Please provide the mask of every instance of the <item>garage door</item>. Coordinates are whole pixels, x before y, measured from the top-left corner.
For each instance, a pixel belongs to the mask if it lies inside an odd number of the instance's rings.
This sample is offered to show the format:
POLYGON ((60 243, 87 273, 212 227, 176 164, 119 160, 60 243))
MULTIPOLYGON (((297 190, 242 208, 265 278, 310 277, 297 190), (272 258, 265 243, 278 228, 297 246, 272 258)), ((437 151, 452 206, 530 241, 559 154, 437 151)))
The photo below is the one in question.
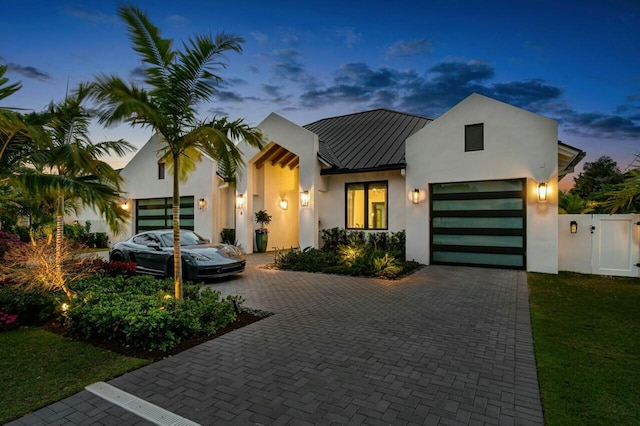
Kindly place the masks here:
MULTIPOLYGON (((166 198, 139 199, 136 203, 136 233, 149 230, 172 228, 173 224, 172 220, 173 216, 172 211, 172 197, 166 198)), ((182 229, 194 230, 194 196, 185 196, 180 198, 180 225, 182 229)))
POLYGON ((431 262, 435 264, 450 264, 522 269, 526 269, 526 179, 485 181, 435 184, 430 185, 431 213, 431 262))

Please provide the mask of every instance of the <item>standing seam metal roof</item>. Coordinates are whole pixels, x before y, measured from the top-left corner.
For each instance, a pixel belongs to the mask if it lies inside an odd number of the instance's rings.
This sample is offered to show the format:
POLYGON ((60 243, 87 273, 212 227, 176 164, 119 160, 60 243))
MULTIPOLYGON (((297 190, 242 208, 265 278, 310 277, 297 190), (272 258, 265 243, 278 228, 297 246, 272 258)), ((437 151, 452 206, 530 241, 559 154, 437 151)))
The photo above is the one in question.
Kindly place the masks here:
POLYGON ((350 172, 362 170, 388 169, 394 167, 398 168, 405 165, 404 146, 406 139, 433 120, 428 118, 394 111, 386 109, 378 109, 341 116, 322 119, 304 126, 308 130, 319 136, 319 156, 334 169, 341 169, 345 172, 350 172))

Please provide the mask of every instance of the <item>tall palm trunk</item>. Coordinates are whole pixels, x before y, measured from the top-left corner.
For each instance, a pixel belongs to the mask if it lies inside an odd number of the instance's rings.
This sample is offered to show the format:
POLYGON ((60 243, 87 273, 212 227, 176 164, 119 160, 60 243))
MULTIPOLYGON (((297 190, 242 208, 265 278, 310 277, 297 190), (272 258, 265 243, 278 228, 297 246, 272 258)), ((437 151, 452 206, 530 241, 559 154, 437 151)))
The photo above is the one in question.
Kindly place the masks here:
POLYGON ((62 275, 62 249, 64 234, 64 197, 61 193, 58 196, 56 214, 56 254, 55 265, 56 271, 59 277, 63 276, 62 275))
POLYGON ((178 301, 183 299, 181 254, 180 245, 180 205, 179 182, 179 170, 180 160, 178 155, 174 155, 173 160, 174 173, 173 174, 173 197, 172 201, 173 223, 173 236, 174 272, 174 279, 175 297, 178 301))

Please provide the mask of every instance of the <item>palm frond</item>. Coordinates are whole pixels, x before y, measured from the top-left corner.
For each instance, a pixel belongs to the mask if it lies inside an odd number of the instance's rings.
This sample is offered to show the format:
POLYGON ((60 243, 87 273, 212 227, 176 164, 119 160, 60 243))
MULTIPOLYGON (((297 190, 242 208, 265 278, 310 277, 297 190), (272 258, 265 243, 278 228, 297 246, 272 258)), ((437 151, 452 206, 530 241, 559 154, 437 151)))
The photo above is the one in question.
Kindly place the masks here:
POLYGON ((129 38, 133 44, 134 50, 138 52, 142 58, 149 66, 144 71, 147 76, 145 82, 153 87, 169 87, 169 70, 174 60, 176 54, 172 49, 172 40, 163 38, 161 36, 159 28, 152 24, 144 12, 132 5, 123 5, 118 10, 119 16, 124 20, 128 27, 129 38))
POLYGON ((8 85, 9 79, 4 76, 9 66, 6 65, 0 65, 0 100, 6 98, 21 89, 22 85, 21 82, 17 82, 9 84, 8 85))

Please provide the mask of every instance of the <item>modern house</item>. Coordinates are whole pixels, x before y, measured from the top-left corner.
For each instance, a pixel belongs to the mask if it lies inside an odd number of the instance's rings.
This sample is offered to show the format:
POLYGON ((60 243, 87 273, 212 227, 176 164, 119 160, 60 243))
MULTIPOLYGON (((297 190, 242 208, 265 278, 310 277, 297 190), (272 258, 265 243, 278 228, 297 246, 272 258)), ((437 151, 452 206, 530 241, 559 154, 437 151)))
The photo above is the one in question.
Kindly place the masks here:
MULTIPOLYGON (((435 120, 423 117, 382 109, 323 119, 301 127, 273 112, 259 124, 269 144, 261 152, 240 142, 246 167, 235 184, 229 184, 217 175, 215 161, 206 157, 182 189, 181 225, 217 242, 222 228, 235 228, 237 241, 248 253, 254 248, 254 212, 265 208, 272 217, 269 232, 269 247, 319 247, 321 230, 336 227, 374 232, 407 230, 407 257, 423 263, 467 264, 554 273, 558 272, 558 182, 585 156, 583 151, 559 142, 556 121, 477 94, 473 94, 435 120)), ((171 180, 164 164, 157 162, 158 136, 151 139, 121 172, 126 181, 127 206, 133 210, 129 231, 116 239, 123 239, 141 230, 171 226, 171 180)))

